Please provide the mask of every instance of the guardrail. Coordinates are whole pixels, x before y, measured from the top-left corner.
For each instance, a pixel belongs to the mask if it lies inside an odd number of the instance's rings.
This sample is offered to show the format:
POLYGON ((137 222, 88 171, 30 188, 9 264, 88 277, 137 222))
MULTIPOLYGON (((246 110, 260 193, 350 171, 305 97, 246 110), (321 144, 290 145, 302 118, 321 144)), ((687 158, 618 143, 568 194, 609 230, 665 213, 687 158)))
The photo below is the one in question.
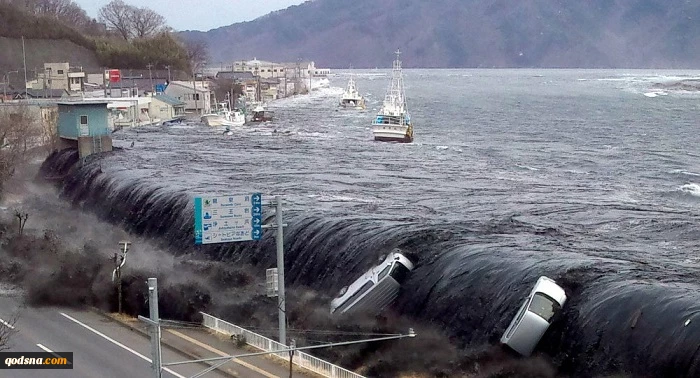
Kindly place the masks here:
MULTIPOLYGON (((217 332, 229 335, 243 335, 247 344, 262 350, 270 352, 272 351, 288 349, 285 345, 268 338, 245 329, 205 313, 201 312, 203 316, 203 326, 217 332)), ((298 351, 294 353, 293 363, 298 366, 306 369, 325 377, 336 378, 367 378, 363 376, 303 352, 298 351)), ((272 355, 285 360, 289 359, 288 351, 272 355)))

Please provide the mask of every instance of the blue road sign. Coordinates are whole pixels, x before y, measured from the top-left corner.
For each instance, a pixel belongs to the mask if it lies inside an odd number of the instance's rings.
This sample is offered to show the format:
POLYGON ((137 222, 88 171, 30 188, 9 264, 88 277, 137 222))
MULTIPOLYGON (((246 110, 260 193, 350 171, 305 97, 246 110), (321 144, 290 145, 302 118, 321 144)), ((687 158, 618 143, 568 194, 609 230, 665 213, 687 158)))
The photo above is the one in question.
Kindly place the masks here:
POLYGON ((246 195, 218 196, 195 197, 194 224, 195 244, 205 244, 257 240, 262 238, 262 197, 259 192, 246 195))

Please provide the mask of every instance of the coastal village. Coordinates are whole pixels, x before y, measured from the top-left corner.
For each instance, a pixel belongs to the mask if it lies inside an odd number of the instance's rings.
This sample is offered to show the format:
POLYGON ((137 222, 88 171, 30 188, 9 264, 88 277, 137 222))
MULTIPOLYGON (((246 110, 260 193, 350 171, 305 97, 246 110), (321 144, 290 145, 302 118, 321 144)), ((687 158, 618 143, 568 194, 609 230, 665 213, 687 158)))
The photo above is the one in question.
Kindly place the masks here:
POLYGON ((25 82, 26 71, 20 69, 3 72, 0 96, 0 115, 24 112, 44 139, 55 139, 60 147, 80 146, 81 156, 111 150, 111 133, 122 128, 173 123, 186 119, 199 119, 203 115, 218 111, 222 105, 245 113, 257 105, 265 104, 278 99, 307 93, 311 90, 328 86, 329 69, 317 68, 313 61, 300 61, 289 63, 275 63, 254 58, 216 67, 203 67, 192 75, 166 69, 131 70, 109 69, 96 72, 86 71, 67 62, 43 64, 43 69, 32 69, 25 82))

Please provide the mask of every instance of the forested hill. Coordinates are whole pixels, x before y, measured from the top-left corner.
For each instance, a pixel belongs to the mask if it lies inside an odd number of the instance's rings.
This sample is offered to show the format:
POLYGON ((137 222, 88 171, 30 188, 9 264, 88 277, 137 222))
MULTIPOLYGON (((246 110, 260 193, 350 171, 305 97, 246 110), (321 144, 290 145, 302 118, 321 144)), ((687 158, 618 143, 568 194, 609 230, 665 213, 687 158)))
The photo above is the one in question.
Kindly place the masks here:
POLYGON ((314 0, 273 13, 250 22, 239 23, 205 32, 182 32, 185 38, 207 41, 212 61, 258 58, 279 61, 291 61, 301 58, 316 60, 317 66, 370 68, 391 66, 394 49, 401 48, 405 67, 573 67, 598 68, 700 68, 700 2, 681 0, 374 0, 314 0))
POLYGON ((72 0, 0 0, 0 73, 24 66, 21 37, 25 39, 24 48, 26 55, 27 70, 34 73, 47 62, 68 62, 74 66, 81 66, 88 71, 107 67, 133 69, 143 69, 150 65, 158 70, 168 66, 174 69, 189 72, 194 59, 186 45, 174 37, 162 16, 147 8, 139 8, 114 0, 102 7, 112 11, 113 22, 101 23, 91 18, 72 0), (124 25, 121 31, 116 29, 114 24, 124 25))

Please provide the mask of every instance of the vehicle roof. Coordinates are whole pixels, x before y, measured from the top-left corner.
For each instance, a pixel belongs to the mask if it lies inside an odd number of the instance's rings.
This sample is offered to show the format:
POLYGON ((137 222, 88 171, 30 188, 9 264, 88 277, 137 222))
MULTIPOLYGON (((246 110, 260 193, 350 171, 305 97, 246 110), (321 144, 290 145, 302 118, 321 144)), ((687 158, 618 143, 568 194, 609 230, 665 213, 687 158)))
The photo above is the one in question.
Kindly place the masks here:
POLYGON ((560 306, 563 306, 567 298, 564 289, 559 286, 555 281, 545 276, 541 276, 536 283, 533 289, 531 294, 533 295, 538 292, 545 294, 553 299, 558 302, 560 306))

